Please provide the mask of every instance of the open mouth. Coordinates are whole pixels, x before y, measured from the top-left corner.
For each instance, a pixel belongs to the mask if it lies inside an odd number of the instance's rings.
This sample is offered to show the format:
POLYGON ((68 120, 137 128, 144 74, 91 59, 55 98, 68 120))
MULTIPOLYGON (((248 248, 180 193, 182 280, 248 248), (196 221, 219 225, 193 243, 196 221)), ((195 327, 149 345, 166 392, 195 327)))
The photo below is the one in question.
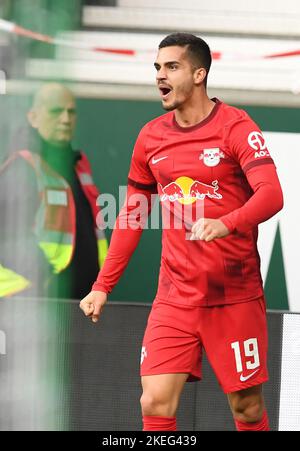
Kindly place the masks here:
POLYGON ((172 89, 168 87, 159 87, 159 88, 161 95, 162 99, 165 100, 166 100, 170 93, 171 93, 172 89))

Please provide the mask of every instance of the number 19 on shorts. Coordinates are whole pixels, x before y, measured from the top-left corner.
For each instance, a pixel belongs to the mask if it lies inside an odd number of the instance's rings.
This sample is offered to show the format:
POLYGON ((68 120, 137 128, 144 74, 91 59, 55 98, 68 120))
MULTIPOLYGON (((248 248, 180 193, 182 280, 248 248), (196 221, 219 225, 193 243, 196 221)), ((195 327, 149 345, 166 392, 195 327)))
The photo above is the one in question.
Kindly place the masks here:
POLYGON ((260 366, 260 362, 258 349, 258 345, 257 338, 251 338, 242 342, 237 341, 230 344, 234 352, 237 372, 240 373, 245 369, 252 370, 260 366), (242 354, 245 358, 246 368, 243 368, 242 360, 242 354))

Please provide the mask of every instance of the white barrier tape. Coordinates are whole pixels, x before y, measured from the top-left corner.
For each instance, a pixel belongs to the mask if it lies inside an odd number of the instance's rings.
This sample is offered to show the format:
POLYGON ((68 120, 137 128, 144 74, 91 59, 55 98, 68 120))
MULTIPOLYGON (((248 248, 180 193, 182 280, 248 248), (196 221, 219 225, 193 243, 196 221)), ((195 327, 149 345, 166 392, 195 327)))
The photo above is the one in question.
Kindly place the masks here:
MULTIPOLYGON (((153 50, 148 50, 138 51, 130 49, 105 48, 99 47, 92 47, 87 43, 75 42, 49 36, 26 29, 6 20, 0 19, 0 30, 12 33, 32 39, 55 45, 76 48, 96 52, 100 52, 111 53, 120 55, 135 56, 139 53, 153 53, 153 50)), ((265 59, 289 57, 300 56, 300 49, 296 49, 296 50, 284 52, 269 54, 270 55, 245 56, 241 59, 265 59)), ((222 60, 227 59, 240 61, 242 55, 224 53, 217 51, 212 51, 212 58, 215 60, 222 60)))
POLYGON ((118 54, 123 55, 133 56, 137 53, 134 50, 128 49, 104 48, 100 47, 92 47, 87 43, 83 43, 56 38, 38 33, 28 29, 19 26, 11 22, 0 19, 0 30, 13 33, 17 35, 44 42, 55 45, 65 46, 75 48, 88 50, 97 52, 101 52, 118 54))
POLYGON ((9 32, 13 32, 14 30, 15 25, 12 23, 4 20, 0 18, 0 28, 1 30, 9 32))

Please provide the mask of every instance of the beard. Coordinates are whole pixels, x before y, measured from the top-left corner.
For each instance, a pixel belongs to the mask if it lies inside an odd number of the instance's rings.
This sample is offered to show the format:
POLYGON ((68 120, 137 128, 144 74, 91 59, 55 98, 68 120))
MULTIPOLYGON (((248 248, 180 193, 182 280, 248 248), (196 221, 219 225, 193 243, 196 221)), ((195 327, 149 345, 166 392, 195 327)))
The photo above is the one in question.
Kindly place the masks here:
POLYGON ((171 111, 176 109, 180 109, 181 106, 192 96, 192 92, 193 92, 191 84, 185 84, 180 87, 180 88, 176 90, 176 94, 177 100, 176 98, 172 101, 174 102, 166 103, 162 102, 162 107, 167 111, 171 111))
POLYGON ((162 104, 162 106, 164 110, 169 111, 171 111, 178 108, 182 103, 183 102, 175 101, 174 102, 168 105, 164 105, 163 101, 162 104))

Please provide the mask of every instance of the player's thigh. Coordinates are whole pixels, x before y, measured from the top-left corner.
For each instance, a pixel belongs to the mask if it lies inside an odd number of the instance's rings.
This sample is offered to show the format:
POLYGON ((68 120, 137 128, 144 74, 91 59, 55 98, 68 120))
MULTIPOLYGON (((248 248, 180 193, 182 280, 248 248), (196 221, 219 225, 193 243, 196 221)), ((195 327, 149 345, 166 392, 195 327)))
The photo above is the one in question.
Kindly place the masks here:
POLYGON ((222 387, 225 393, 232 393, 262 384, 268 380, 267 361, 267 329, 265 307, 263 298, 253 301, 221 307, 214 307, 209 311, 204 311, 205 319, 203 327, 204 335, 203 341, 207 356, 222 387))
POLYGON ((155 402, 174 402, 178 401, 180 396, 188 377, 189 377, 189 373, 175 373, 173 374, 161 374, 145 376, 142 376, 141 380, 143 389, 143 396, 149 398, 155 402))
POLYGON ((195 309, 183 309, 177 306, 161 303, 163 302, 155 302, 152 308, 148 321, 143 340, 142 346, 140 372, 142 377, 146 376, 167 375, 175 374, 176 381, 178 374, 189 374, 189 380, 197 380, 201 378, 202 345, 200 339, 197 335, 197 317, 195 309))

